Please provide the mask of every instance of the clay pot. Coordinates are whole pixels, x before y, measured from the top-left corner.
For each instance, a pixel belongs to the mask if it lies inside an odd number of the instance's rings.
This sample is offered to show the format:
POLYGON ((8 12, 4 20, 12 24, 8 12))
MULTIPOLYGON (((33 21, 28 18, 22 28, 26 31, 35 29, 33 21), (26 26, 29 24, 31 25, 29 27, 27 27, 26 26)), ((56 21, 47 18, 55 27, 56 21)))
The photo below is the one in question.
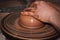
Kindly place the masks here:
POLYGON ((30 16, 22 15, 20 17, 20 22, 23 26, 24 24, 24 27, 28 28, 32 28, 30 29, 35 28, 39 28, 44 26, 45 25, 36 19, 30 16))

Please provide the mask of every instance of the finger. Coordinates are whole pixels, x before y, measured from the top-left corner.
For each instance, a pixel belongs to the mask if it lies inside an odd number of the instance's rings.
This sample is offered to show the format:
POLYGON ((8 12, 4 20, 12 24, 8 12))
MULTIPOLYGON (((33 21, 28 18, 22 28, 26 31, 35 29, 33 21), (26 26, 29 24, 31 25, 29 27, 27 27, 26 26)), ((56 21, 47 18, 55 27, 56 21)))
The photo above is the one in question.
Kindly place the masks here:
POLYGON ((28 8, 24 9, 24 11, 31 11, 33 9, 31 8, 28 8))
POLYGON ((21 12, 22 15, 26 15, 33 16, 35 14, 32 12, 21 12))
POLYGON ((34 13, 32 12, 28 12, 28 15, 34 16, 34 13))
POLYGON ((35 9, 30 7, 23 10, 25 11, 29 11, 29 12, 35 9))
POLYGON ((21 12, 21 15, 28 15, 28 12, 21 12))

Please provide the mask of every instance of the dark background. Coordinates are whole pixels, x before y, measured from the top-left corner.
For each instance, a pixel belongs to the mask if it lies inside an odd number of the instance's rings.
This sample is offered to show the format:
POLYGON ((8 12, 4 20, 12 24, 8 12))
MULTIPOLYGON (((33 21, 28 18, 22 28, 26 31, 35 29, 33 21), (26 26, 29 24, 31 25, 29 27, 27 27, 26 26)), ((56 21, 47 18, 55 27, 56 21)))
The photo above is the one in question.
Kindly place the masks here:
MULTIPOLYGON (((28 4, 26 0, 0 0, 0 12, 9 12, 14 11, 18 12, 23 8, 25 8, 23 7, 26 6, 28 4), (23 5, 24 5, 22 8, 21 5, 23 5)), ((60 0, 45 0, 43 1, 48 1, 55 4, 60 7, 60 0)))
MULTIPOLYGON (((0 0, 0 8, 8 7, 12 7, 19 6, 22 4, 26 4, 28 2, 25 0, 0 0)), ((58 5, 60 4, 60 0, 45 0, 43 1, 48 1, 54 3, 58 5)))

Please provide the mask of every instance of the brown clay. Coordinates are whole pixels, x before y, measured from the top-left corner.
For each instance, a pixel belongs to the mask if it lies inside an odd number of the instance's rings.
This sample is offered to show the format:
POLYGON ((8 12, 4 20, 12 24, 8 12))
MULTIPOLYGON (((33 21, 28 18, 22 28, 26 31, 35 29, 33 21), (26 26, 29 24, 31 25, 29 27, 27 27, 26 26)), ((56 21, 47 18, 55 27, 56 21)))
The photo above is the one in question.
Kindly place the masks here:
POLYGON ((44 24, 32 17, 31 16, 21 15, 20 18, 20 23, 21 23, 27 27, 25 28, 37 28, 45 26, 44 25, 44 24))
MULTIPOLYGON (((2 24, 1 28, 2 28, 2 31, 6 37, 7 36, 6 38, 10 40, 15 40, 15 39, 18 40, 19 39, 20 40, 20 39, 31 39, 34 40, 34 39, 39 39, 40 40, 42 39, 45 40, 45 39, 49 39, 58 35, 57 34, 55 30, 51 25, 48 25, 47 24, 43 26, 38 26, 39 24, 38 24, 39 22, 37 20, 30 16, 22 16, 23 15, 19 16, 19 14, 16 15, 16 14, 10 14, 10 15, 8 15, 7 17, 5 17, 5 19, 2 21, 3 24, 2 24), (25 26, 22 25, 22 26, 19 24, 20 22, 19 21, 20 20, 19 17, 21 17, 22 16, 23 18, 21 18, 25 20, 24 22, 25 22, 25 25, 27 25, 27 23, 26 22, 28 22, 29 23, 30 21, 29 20, 27 21, 26 19, 28 18, 28 19, 32 18, 33 20, 35 20, 32 24, 33 24, 33 26, 34 28, 39 28, 39 29, 28 29, 28 27, 32 28, 32 26, 30 26, 31 24, 28 25, 28 26, 26 26, 26 28, 24 28, 25 26), (35 25, 37 25, 36 27, 35 25), (40 29, 39 27, 41 27, 40 29), (3 25, 5 25, 3 26, 3 25), (29 21, 29 22, 28 21, 29 21), (9 36, 9 37, 8 36, 9 36), (17 38, 17 39, 16 39, 17 38)), ((40 24, 40 25, 42 25, 42 24, 40 24)), ((41 23, 41 22, 40 22, 41 23)))

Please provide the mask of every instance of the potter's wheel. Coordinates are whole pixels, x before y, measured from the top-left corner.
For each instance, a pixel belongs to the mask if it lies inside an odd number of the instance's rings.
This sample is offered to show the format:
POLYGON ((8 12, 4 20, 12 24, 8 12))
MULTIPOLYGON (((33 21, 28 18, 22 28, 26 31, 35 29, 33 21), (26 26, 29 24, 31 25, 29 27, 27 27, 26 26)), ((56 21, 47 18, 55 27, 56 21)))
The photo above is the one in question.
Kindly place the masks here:
POLYGON ((12 36, 20 39, 48 39, 53 37, 57 35, 55 30, 51 25, 47 25, 47 24, 44 26, 40 28, 35 29, 31 29, 23 27, 24 26, 20 23, 19 22, 19 16, 21 15, 17 14, 10 14, 8 15, 3 19, 2 23, 2 27, 1 27, 3 31, 12 36))

